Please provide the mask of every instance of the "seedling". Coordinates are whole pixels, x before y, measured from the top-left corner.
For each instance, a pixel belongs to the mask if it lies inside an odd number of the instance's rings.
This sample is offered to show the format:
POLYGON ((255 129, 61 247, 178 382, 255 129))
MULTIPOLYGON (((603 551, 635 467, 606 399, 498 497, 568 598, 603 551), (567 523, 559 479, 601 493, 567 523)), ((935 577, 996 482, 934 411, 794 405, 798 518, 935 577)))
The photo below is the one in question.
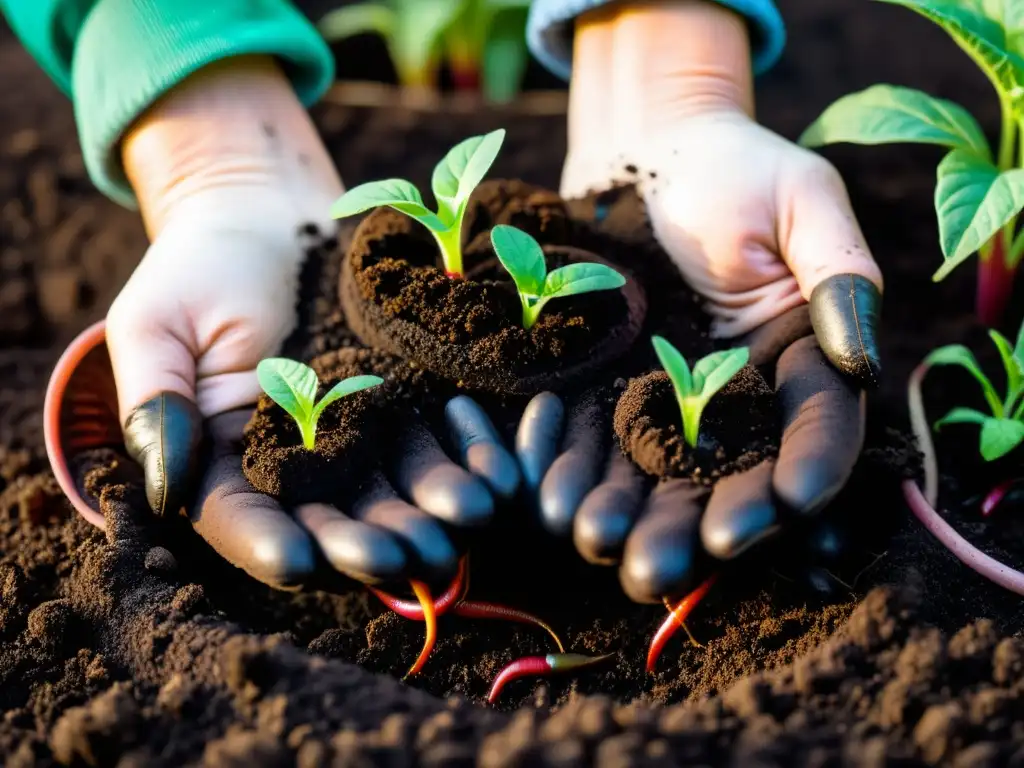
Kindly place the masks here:
POLYGON ((436 91, 438 87, 440 63, 447 59, 455 89, 470 91, 482 90, 487 100, 498 103, 508 102, 518 93, 528 60, 525 31, 529 0, 378 0, 339 8, 328 13, 317 24, 325 40, 335 42, 361 34, 376 34, 384 39, 401 85, 409 88, 436 91))
POLYGON ((938 166, 935 200, 944 263, 932 276, 936 283, 976 252, 980 257, 975 312, 984 324, 995 327, 1003 319, 1015 274, 1024 253, 1024 232, 1017 232, 1017 218, 1024 205, 1024 148, 1019 147, 1024 119, 1024 3, 999 0, 879 0, 911 9, 940 26, 964 50, 994 85, 1002 109, 999 150, 995 158, 977 120, 961 106, 914 89, 882 84, 838 99, 798 139, 803 146, 814 147, 843 142, 866 145, 907 142, 938 145, 949 150, 938 166))
POLYGON ((410 182, 400 179, 390 179, 365 183, 348 190, 331 207, 331 216, 336 219, 352 216, 380 206, 388 206, 415 219, 429 230, 439 246, 447 274, 451 277, 462 277, 463 271, 461 239, 462 224, 470 196, 494 162, 505 136, 504 128, 488 134, 469 138, 452 148, 434 169, 431 184, 438 208, 436 214, 427 208, 418 189, 410 182))
POLYGON ((749 362, 749 348, 742 347, 711 353, 697 362, 691 370, 685 359, 671 343, 659 336, 654 336, 652 342, 659 360, 671 380, 681 412, 684 430, 684 440, 690 447, 696 447, 702 413, 710 400, 720 390, 749 362))
POLYGON ((326 407, 339 399, 354 393, 384 383, 380 377, 369 375, 354 376, 338 382, 316 403, 316 397, 319 385, 318 378, 314 370, 300 362, 284 358, 268 358, 260 361, 257 367, 257 375, 260 385, 269 397, 286 411, 297 422, 305 449, 313 450, 318 420, 326 407))
POLYGON ((543 250, 539 243, 527 233, 507 225, 497 225, 491 229, 491 241, 500 263, 511 275, 516 286, 522 307, 522 322, 525 329, 533 327, 545 305, 554 299, 596 291, 620 288, 626 283, 625 278, 619 273, 606 265, 594 263, 575 263, 558 268, 548 274, 543 250))
POLYGON ((978 381, 990 410, 989 415, 967 407, 954 408, 934 425, 936 431, 947 424, 968 423, 981 425, 979 451, 986 461, 993 461, 1007 454, 1024 441, 1024 323, 1022 325, 1014 346, 995 329, 988 332, 999 351, 1007 379, 1006 395, 1001 400, 989 378, 984 374, 972 352, 964 345, 949 345, 935 350, 925 358, 923 365, 927 367, 939 365, 958 365, 965 369, 978 381))

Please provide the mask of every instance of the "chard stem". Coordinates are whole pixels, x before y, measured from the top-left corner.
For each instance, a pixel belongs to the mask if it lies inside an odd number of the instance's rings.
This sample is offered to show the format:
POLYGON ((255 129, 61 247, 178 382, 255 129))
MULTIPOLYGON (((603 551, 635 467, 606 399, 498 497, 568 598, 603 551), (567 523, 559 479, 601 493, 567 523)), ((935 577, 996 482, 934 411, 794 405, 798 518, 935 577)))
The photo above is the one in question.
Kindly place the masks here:
POLYGON ((1004 231, 1000 231, 994 237, 988 247, 979 252, 979 259, 976 295, 976 313, 981 322, 990 327, 997 327, 1001 322, 1005 313, 1006 306, 1012 294, 1015 269, 1011 267, 1007 246, 1007 238, 1004 231))
POLYGON ((1017 123, 1012 105, 1007 96, 1001 95, 1000 99, 1001 109, 1001 121, 1000 144, 998 159, 998 166, 1002 172, 1014 167, 1016 153, 1017 123))

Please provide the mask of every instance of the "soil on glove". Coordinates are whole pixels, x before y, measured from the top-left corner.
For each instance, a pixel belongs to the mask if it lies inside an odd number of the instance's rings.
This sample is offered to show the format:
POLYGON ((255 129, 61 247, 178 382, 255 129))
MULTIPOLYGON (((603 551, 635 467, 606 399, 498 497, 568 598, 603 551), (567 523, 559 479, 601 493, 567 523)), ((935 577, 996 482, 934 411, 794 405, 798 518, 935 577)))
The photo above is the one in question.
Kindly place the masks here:
MULTIPOLYGON (((102 314, 146 247, 138 220, 93 192, 80 162, 70 108, 9 37, 0 37, 0 65, 6 88, 0 114, 9 130, 0 141, 0 527, 0 761, 15 768, 58 765, 191 766, 698 764, 717 765, 1015 765, 1024 761, 1024 647, 1020 639, 1020 600, 965 569, 923 531, 888 485, 917 466, 897 431, 906 428, 905 381, 911 369, 937 344, 967 343, 996 377, 995 350, 970 313, 974 274, 968 265, 938 285, 929 279, 940 259, 932 203, 935 148, 837 148, 827 153, 845 175, 857 215, 886 276, 882 386, 868 400, 870 446, 841 507, 846 555, 807 572, 780 552, 716 587, 688 622, 702 649, 679 637, 670 644, 652 677, 642 672, 646 640, 665 616, 663 608, 632 605, 622 598, 613 569, 586 568, 572 551, 537 536, 474 555, 471 598, 510 602, 538 613, 557 628, 570 651, 617 651, 616 662, 579 677, 517 682, 506 690, 497 712, 480 704, 494 671, 515 656, 551 652, 547 636, 529 628, 445 618, 427 674, 404 685, 397 680, 419 652, 423 626, 387 615, 367 592, 289 594, 266 589, 222 562, 182 526, 152 526, 135 466, 118 456, 98 457, 90 486, 100 492, 110 528, 105 536, 69 511, 45 462, 40 416, 46 378, 68 339, 102 314), (66 294, 56 283, 86 287, 66 294)), ((907 83, 964 103, 990 129, 998 125, 998 109, 984 81, 939 30, 901 8, 845 0, 816 4, 780 1, 792 46, 759 89, 759 118, 793 138, 834 97, 878 81, 907 83), (869 56, 864 51, 903 51, 913 38, 912 56, 869 56)), ((556 188, 564 151, 564 120, 499 112, 429 118, 396 110, 362 111, 327 104, 315 112, 348 185, 398 174, 426 188, 435 159, 460 138, 505 126, 510 133, 494 173, 556 188)), ((939 443, 943 500, 951 521, 990 554, 1024 559, 1012 505, 983 525, 977 521, 976 499, 1002 472, 970 458, 976 435, 964 431, 939 443)), ((356 344, 337 300, 338 261, 313 254, 300 301, 302 334, 286 353, 304 360, 356 344)), ((692 299, 653 298, 645 333, 687 322, 697 355, 707 353, 692 299)), ((977 397, 976 383, 939 370, 926 382, 925 399, 932 419, 977 397)), ((623 239, 647 240, 621 194, 580 202, 623 239)), ((654 368, 648 360, 623 362, 623 383, 654 368)), ((529 512, 512 508, 505 523, 514 528, 529 512)))

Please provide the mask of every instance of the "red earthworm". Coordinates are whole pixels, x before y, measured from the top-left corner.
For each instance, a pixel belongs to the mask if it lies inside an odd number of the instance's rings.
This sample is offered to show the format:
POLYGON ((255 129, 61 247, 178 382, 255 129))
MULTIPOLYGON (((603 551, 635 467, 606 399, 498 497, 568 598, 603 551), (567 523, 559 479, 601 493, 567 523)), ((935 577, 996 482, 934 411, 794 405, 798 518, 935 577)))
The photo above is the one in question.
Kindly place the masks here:
POLYGON ((526 676, 545 676, 555 673, 569 671, 595 665, 615 655, 607 654, 595 657, 571 653, 560 653, 543 656, 537 656, 525 657, 514 661, 502 669, 494 679, 488 697, 489 703, 494 703, 507 683, 526 676))
POLYGON ((564 646, 556 632, 545 622, 529 613, 523 611, 498 604, 472 601, 463 601, 456 604, 454 611, 455 615, 466 618, 496 619, 533 625, 545 630, 554 640, 560 653, 564 653, 564 646))
POLYGON ((712 575, 693 591, 687 595, 670 611, 669 615, 656 632, 650 644, 647 660, 646 669, 648 674, 652 673, 659 657, 668 641, 684 623, 688 616, 707 594, 718 575, 712 575))
POLYGON ((1008 480, 998 485, 989 492, 981 503, 981 513, 984 517, 990 515, 994 510, 1003 500, 1015 484, 1021 481, 1019 478, 1008 480))
POLYGON ((434 603, 428 587, 422 582, 411 580, 410 584, 422 607, 425 623, 425 639, 423 648, 416 661, 406 674, 406 678, 420 672, 424 666, 435 644, 437 632, 436 616, 434 610, 434 603))
MULTIPOLYGON (((468 555, 459 560, 457 573, 445 591, 437 599, 433 604, 435 616, 441 616, 446 613, 464 597, 468 587, 468 555)), ((424 618, 423 608, 418 601, 405 600, 372 587, 367 588, 389 609, 407 619, 421 622, 424 618)))

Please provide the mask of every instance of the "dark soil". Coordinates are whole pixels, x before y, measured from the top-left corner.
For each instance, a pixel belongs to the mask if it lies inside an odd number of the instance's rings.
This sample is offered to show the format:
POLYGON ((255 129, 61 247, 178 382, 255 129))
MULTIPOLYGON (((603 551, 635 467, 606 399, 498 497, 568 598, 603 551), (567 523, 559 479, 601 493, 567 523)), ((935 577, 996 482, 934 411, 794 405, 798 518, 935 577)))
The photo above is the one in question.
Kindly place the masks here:
POLYGON ((688 477, 698 484, 709 484, 726 475, 754 467, 762 461, 777 455, 781 423, 775 394, 756 368, 747 365, 711 399, 702 414, 696 447, 689 447, 684 440, 680 411, 668 373, 657 371, 632 380, 615 407, 614 428, 621 449, 646 473, 655 477, 688 477))
MULTIPOLYGON (((45 381, 64 344, 102 313, 144 251, 146 239, 134 215, 103 200, 84 177, 69 107, 8 37, 0 40, 0 65, 6 88, 0 111, 6 131, 0 142, 0 624, 0 751, 5 765, 213 766, 662 764, 711 765, 1020 765, 1024 760, 1024 655, 1021 601, 963 567, 925 533, 874 469, 886 462, 895 474, 914 468, 890 427, 904 429, 906 376, 931 347, 966 342, 995 376, 996 352, 970 314, 974 277, 967 266, 939 285, 929 280, 939 256, 931 201, 937 152, 932 148, 836 148, 828 153, 844 173, 859 218, 886 276, 882 388, 868 402, 872 446, 841 506, 846 555, 818 567, 809 587, 794 559, 777 554, 716 587, 689 622, 703 649, 673 641, 650 679, 641 672, 646 641, 665 613, 622 599, 613 571, 584 566, 570 550, 541 539, 501 546, 474 560, 473 598, 511 601, 550 620, 575 652, 618 651, 616 663, 587 675, 509 686, 497 712, 478 705, 495 670, 516 655, 549 652, 550 642, 535 630, 476 621, 442 620, 439 645, 424 677, 407 686, 397 681, 419 649, 423 627, 389 616, 364 592, 292 594, 267 590, 220 561, 187 530, 151 528, 136 469, 119 457, 99 463, 90 484, 101 491, 110 529, 105 536, 71 513, 45 463, 40 416, 45 381)), ((760 119, 793 138, 832 98, 875 82, 898 82, 958 100, 994 130, 999 110, 984 80, 941 32, 902 8, 844 0, 817 3, 779 2, 789 27, 790 52, 760 90, 760 119)), ((425 187, 436 158, 459 138, 505 126, 509 137, 494 173, 556 188, 564 147, 564 120, 496 113, 431 119, 396 110, 362 111, 326 105, 315 112, 348 184, 397 174, 425 187)), ((982 529, 972 500, 1010 468, 985 467, 972 455, 976 434, 951 432, 940 440, 942 496, 951 521, 989 553, 1024 563, 1018 517, 1010 505, 982 529)), ((336 296, 337 262, 313 258, 303 294, 303 334, 288 353, 306 359, 354 344, 336 296)), ((926 403, 933 418, 978 396, 973 381, 945 369, 926 382, 926 403)), ((615 195, 579 207, 606 210, 605 231, 630 223, 615 195)), ((652 298, 648 315, 666 324, 693 312, 652 298)), ((506 524, 520 522, 525 512, 511 509, 506 524)), ((700 327, 686 335, 699 347, 700 327)))

